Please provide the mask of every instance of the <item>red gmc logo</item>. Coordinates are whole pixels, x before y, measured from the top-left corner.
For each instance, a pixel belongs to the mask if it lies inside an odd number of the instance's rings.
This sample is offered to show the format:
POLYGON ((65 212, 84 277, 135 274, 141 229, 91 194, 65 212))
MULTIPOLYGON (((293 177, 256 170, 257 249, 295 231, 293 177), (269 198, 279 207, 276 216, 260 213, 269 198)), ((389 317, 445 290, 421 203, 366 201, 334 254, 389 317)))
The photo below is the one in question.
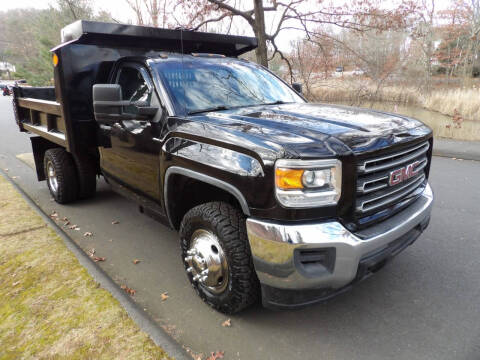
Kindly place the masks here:
POLYGON ((418 174, 419 172, 420 171, 415 168, 420 164, 420 161, 416 161, 404 167, 395 170, 391 172, 390 171, 389 180, 389 185, 392 186, 399 184, 418 174))

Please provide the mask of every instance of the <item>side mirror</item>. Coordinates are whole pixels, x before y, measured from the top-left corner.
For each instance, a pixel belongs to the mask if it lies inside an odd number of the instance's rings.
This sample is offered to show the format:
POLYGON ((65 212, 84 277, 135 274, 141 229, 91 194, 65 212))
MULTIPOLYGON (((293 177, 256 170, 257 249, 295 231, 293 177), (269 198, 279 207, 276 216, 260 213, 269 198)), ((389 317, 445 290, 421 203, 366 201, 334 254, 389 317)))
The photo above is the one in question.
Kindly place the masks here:
POLYGON ((292 86, 295 91, 300 94, 302 94, 302 84, 300 83, 294 82, 296 83, 292 83, 292 86))
POLYGON ((128 106, 131 102, 122 100, 122 93, 121 86, 117 84, 97 84, 93 86, 93 104, 95 119, 100 123, 110 124, 124 119, 123 114, 123 106, 128 106))
POLYGON ((93 86, 93 105, 95 118, 99 123, 110 124, 123 120, 142 119, 151 119, 157 112, 160 109, 156 107, 151 107, 146 103, 140 102, 133 102, 126 100, 122 100, 122 90, 120 85, 116 84, 97 84, 93 86), (123 106, 133 106, 136 108, 136 113, 123 113, 123 106))

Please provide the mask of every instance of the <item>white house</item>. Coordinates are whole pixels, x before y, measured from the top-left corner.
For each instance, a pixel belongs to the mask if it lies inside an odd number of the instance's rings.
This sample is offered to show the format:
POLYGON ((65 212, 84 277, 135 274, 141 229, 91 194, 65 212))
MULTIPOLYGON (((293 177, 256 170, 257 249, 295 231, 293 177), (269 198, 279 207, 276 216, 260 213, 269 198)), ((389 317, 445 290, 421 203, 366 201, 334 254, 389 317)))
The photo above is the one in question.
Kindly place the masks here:
POLYGON ((10 72, 12 73, 16 71, 16 70, 15 66, 7 62, 1 62, 0 60, 0 73, 3 72, 10 72))

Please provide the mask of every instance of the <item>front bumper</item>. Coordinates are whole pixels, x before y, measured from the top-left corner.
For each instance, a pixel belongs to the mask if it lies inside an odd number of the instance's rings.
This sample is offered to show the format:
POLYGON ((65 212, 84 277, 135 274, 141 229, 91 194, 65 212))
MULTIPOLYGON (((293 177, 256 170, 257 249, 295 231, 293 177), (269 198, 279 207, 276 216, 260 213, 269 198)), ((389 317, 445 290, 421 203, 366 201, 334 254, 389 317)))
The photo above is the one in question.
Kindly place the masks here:
POLYGON ((251 218, 247 219, 247 231, 256 272, 262 286, 263 302, 265 306, 287 308, 302 306, 327 299, 346 289, 352 284, 378 269, 390 259, 415 241, 428 224, 433 203, 433 193, 428 183, 421 196, 413 204, 394 216, 378 224, 355 233, 350 232, 340 223, 335 221, 294 225, 251 218))

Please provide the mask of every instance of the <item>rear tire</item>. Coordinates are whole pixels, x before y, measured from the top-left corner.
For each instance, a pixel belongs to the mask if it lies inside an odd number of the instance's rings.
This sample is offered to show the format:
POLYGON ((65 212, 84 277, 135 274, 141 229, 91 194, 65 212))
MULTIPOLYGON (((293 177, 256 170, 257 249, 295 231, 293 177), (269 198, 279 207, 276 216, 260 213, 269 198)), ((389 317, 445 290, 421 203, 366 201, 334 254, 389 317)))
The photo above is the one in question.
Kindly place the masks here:
POLYGON ((74 157, 74 158, 77 171, 79 192, 78 197, 81 199, 85 199, 90 198, 94 196, 96 191, 96 183, 97 169, 96 162, 94 158, 88 155, 78 155, 74 157))
POLYGON ((78 197, 78 186, 77 175, 74 161, 72 155, 62 148, 54 148, 46 151, 44 157, 44 170, 47 181, 48 187, 52 196, 57 203, 63 204, 75 201, 78 197))
POLYGON ((180 233, 182 256, 189 280, 200 297, 209 305, 219 311, 227 314, 231 314, 241 311, 257 301, 259 293, 259 282, 255 272, 246 231, 245 217, 238 209, 224 202, 212 202, 193 207, 183 218, 180 229, 180 233), (212 259, 217 257, 225 259, 214 264, 212 259), (210 269, 207 275, 201 275, 206 268, 210 269), (202 278, 195 280, 195 276, 202 278), (219 271, 219 265, 223 270, 219 271))

